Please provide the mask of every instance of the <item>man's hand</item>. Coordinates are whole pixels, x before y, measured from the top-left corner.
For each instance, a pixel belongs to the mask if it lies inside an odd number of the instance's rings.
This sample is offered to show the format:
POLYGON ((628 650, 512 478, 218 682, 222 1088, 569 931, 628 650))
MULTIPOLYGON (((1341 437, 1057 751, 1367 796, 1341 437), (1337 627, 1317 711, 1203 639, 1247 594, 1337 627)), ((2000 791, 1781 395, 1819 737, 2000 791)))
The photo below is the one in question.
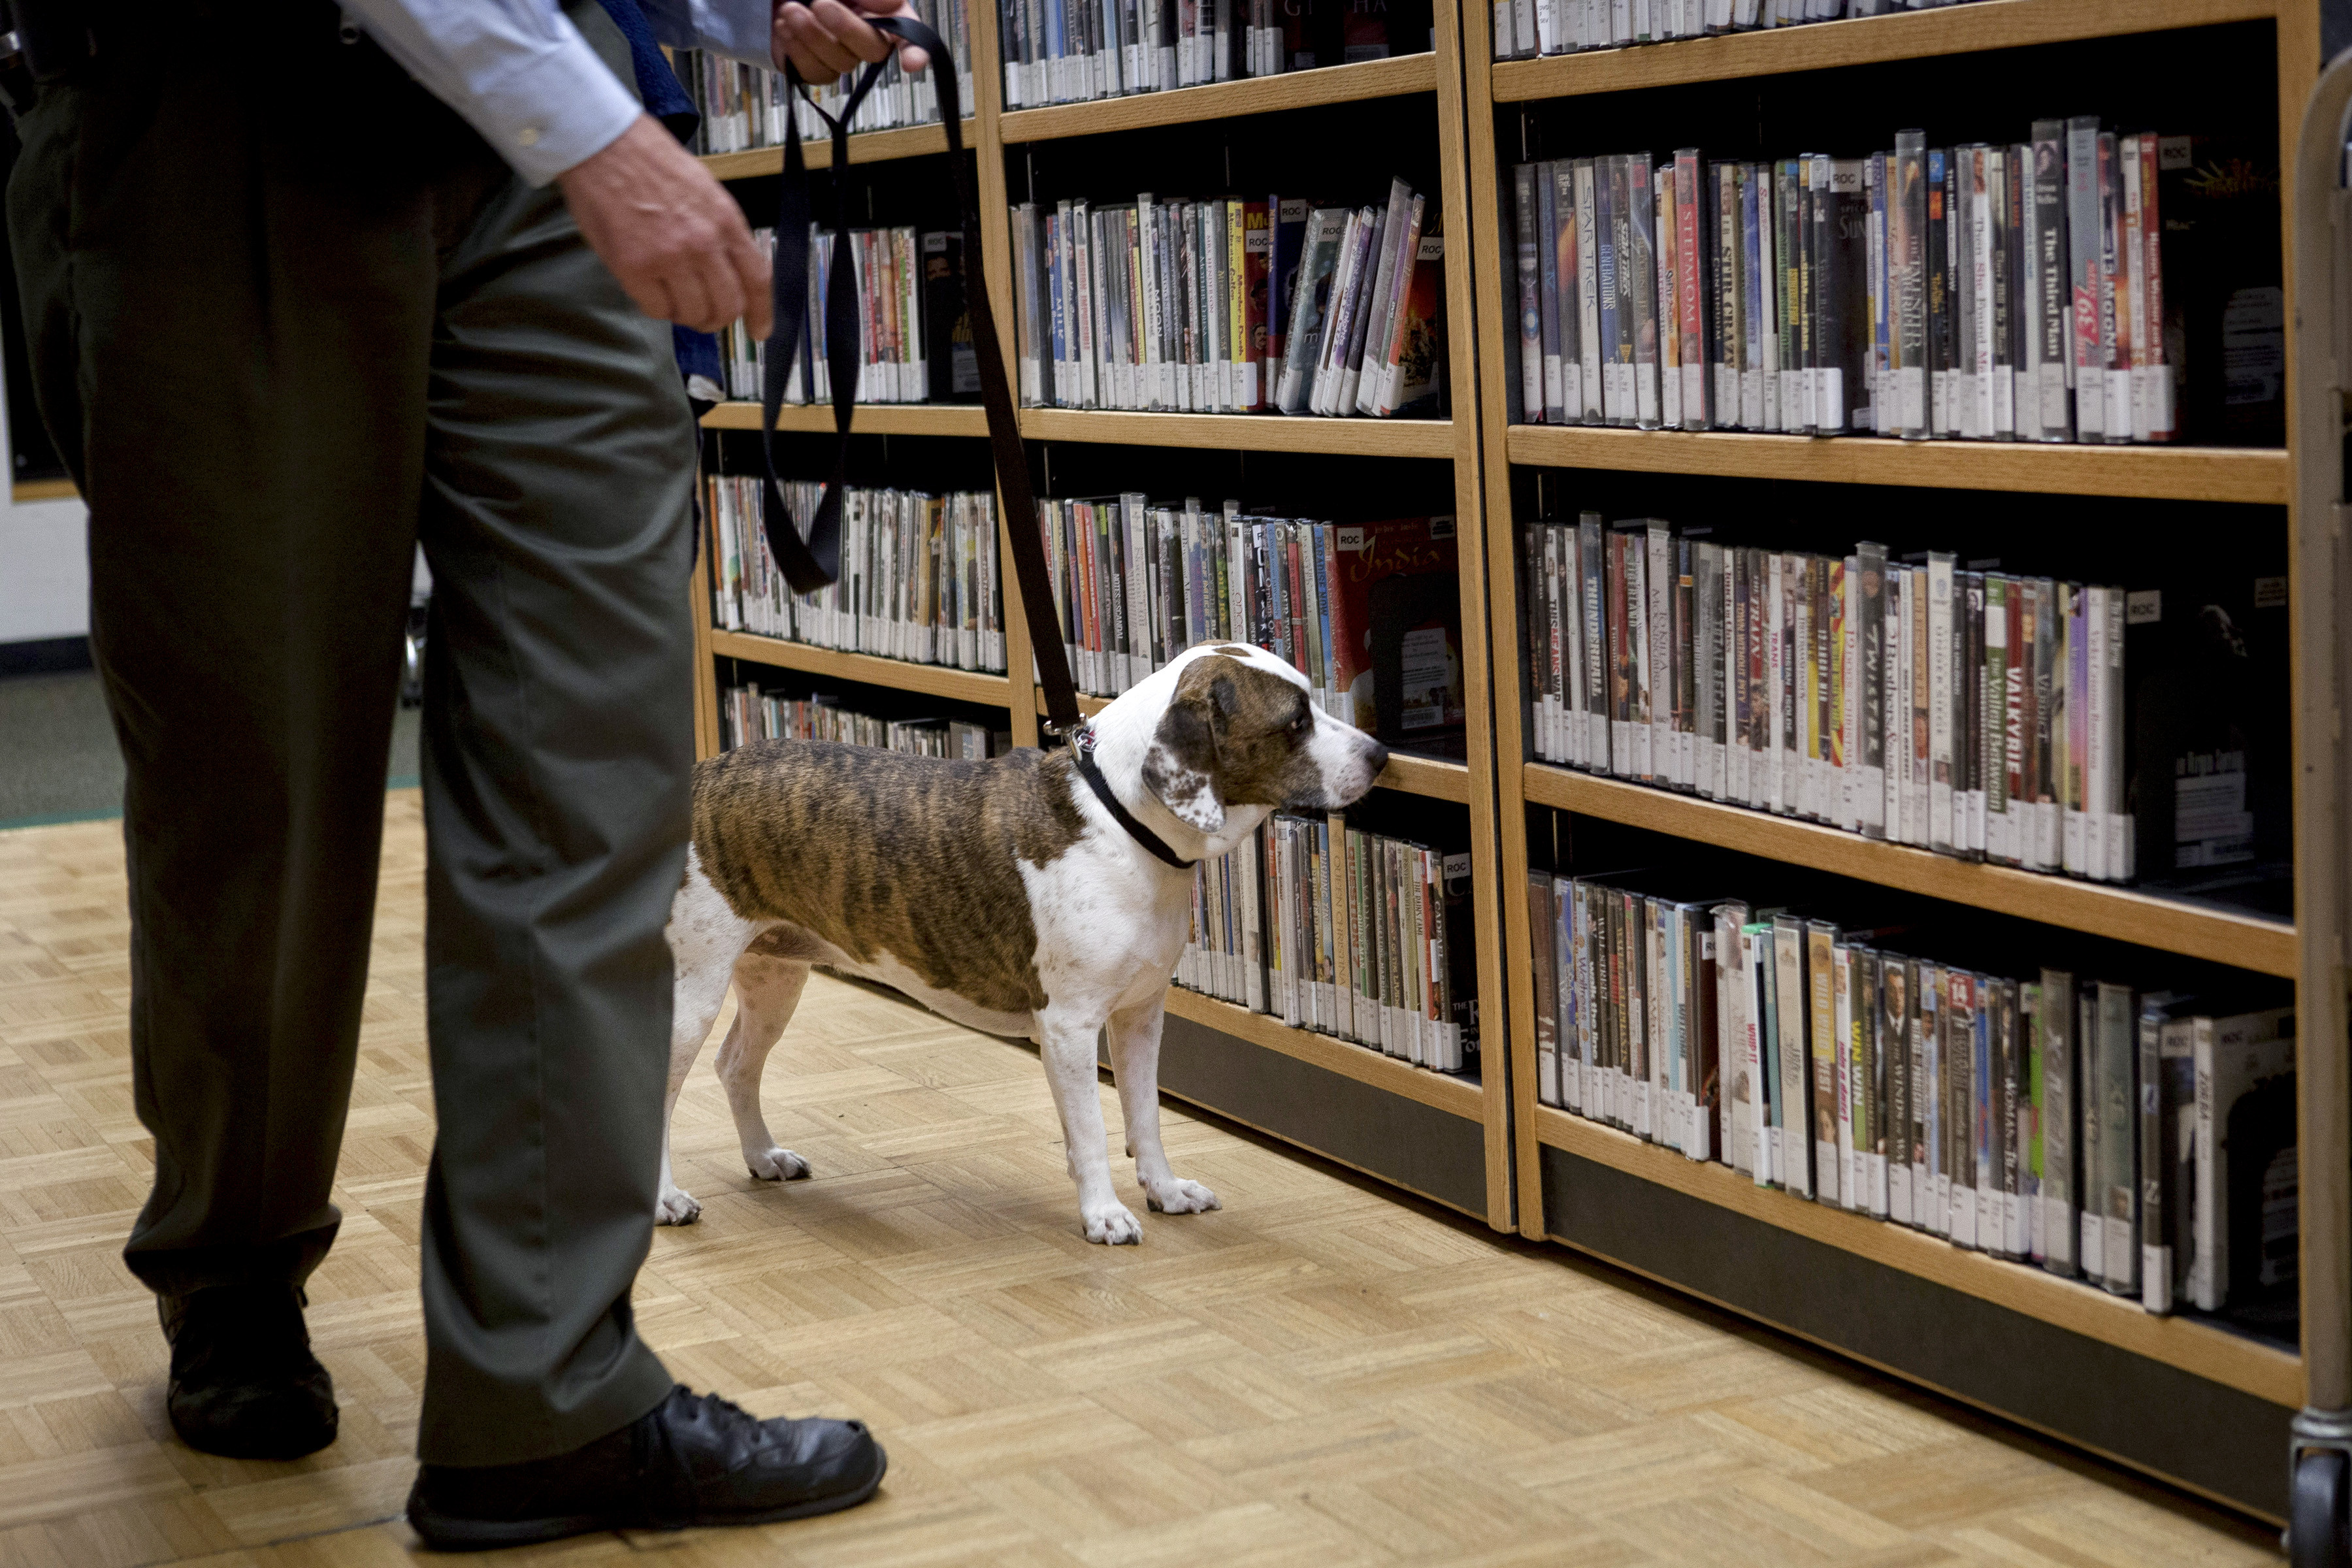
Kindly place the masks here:
POLYGON ((643 114, 615 141, 559 176, 557 183, 585 239, 647 315, 711 332, 741 317, 756 338, 767 338, 772 315, 770 257, 753 240, 739 205, 711 176, 657 121, 643 114))
POLYGON ((927 52, 872 28, 863 17, 918 15, 908 0, 777 0, 772 14, 772 52, 779 71, 790 61, 810 85, 821 85, 856 68, 858 62, 882 61, 894 47, 902 50, 902 64, 908 71, 921 70, 929 61, 927 52))

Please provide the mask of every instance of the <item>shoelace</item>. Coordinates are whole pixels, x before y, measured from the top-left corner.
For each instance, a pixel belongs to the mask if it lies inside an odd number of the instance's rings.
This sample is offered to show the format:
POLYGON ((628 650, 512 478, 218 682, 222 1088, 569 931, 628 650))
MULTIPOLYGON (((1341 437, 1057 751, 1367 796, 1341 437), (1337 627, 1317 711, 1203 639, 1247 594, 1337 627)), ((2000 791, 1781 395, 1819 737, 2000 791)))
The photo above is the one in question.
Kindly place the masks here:
POLYGON ((712 1420, 714 1425, 724 1426, 725 1422, 713 1420, 716 1416, 730 1416, 754 1434, 751 1444, 754 1447, 765 1446, 769 1439, 764 1425, 739 1405, 715 1392, 693 1396, 696 1421, 712 1420))
MULTIPOLYGON (((683 1417, 685 1424, 709 1425, 724 1432, 731 1424, 741 1437, 746 1458, 767 1446, 770 1438, 761 1423, 739 1405, 714 1392, 697 1395, 681 1384, 675 1386, 668 1399, 633 1428, 633 1464, 641 1480, 664 1484, 671 1491, 670 1509, 698 1523, 702 1521, 697 1472, 688 1454, 672 1439, 672 1423, 683 1417)), ((728 1445, 723 1440, 718 1447, 722 1453, 728 1445)))

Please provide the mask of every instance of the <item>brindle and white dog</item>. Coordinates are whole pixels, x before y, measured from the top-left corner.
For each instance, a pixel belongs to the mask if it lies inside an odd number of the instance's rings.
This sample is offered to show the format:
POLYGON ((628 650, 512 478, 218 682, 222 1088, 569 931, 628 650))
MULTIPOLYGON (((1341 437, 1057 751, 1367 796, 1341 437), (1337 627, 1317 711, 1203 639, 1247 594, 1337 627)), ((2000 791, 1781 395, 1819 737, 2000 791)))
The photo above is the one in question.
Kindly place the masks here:
MULTIPOLYGON (((740 1008, 716 1059, 750 1173, 769 1181, 806 1175, 807 1162, 774 1143, 760 1108, 765 1058, 788 1024, 813 963, 888 984, 970 1027, 1037 1041, 1060 1119, 1088 1241, 1139 1243, 1141 1226, 1113 1192, 1097 1082, 1097 1037, 1106 1028, 1131 1154, 1150 1209, 1178 1215, 1219 1207, 1213 1192, 1172 1173, 1160 1142, 1156 1088, 1164 994, 1188 931, 1192 875, 1155 857, 1102 805, 1066 751, 1023 751, 989 762, 942 761, 814 742, 760 742, 702 762, 694 772, 691 850, 668 930, 677 978, 658 1221, 691 1223, 700 1205, 674 1183, 666 1131, 680 1089, 734 983, 740 1008)), ((1384 746, 1312 705, 1305 676, 1256 647, 1214 642, 1192 647, 1108 705, 1092 722, 1096 763, 1119 804, 1185 861, 1227 854, 1279 805, 1335 812, 1364 795, 1387 760, 1384 746)))

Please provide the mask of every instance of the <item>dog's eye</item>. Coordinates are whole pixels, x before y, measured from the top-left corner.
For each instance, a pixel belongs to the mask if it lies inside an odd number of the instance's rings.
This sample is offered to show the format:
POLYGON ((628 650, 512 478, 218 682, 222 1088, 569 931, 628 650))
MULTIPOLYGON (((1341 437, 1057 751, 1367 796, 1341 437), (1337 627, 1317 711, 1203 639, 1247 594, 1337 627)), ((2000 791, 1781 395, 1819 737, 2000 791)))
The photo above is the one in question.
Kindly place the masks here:
POLYGON ((1288 727, 1288 731, 1295 736, 1304 734, 1312 725, 1311 712, 1302 710, 1288 727))

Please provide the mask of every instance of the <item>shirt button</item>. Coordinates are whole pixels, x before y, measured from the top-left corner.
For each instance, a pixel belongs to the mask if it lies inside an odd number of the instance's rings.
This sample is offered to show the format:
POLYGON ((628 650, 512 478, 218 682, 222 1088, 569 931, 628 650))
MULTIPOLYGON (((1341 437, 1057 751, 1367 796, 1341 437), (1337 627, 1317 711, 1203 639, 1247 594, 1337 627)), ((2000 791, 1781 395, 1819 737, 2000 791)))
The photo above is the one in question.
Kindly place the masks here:
POLYGON ((524 147, 535 146, 540 138, 540 130, 534 126, 525 126, 518 132, 518 141, 524 147))

